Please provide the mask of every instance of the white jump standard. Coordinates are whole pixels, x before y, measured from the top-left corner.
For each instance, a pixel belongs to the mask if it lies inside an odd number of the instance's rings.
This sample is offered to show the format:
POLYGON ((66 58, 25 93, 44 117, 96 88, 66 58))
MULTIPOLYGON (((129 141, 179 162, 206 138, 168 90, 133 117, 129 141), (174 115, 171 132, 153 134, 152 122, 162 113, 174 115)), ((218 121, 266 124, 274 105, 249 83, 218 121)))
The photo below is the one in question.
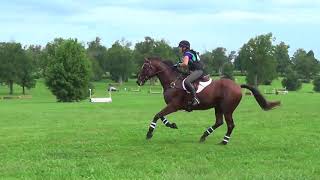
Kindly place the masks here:
POLYGON ((90 102, 95 103, 111 103, 112 101, 111 95, 111 91, 109 91, 109 97, 105 98, 92 98, 92 89, 89 89, 90 93, 90 102))

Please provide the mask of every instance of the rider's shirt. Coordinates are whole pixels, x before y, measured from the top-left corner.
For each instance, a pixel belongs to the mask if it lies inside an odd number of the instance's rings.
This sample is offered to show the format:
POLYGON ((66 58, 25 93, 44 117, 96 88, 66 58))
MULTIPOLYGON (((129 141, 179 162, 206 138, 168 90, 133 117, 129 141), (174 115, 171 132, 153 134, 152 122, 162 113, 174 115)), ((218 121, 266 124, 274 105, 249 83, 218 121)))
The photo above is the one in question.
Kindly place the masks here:
POLYGON ((188 56, 189 60, 188 65, 190 71, 201 70, 203 70, 202 63, 201 65, 199 57, 197 57, 197 54, 193 53, 190 51, 186 51, 185 53, 184 51, 183 57, 188 56))

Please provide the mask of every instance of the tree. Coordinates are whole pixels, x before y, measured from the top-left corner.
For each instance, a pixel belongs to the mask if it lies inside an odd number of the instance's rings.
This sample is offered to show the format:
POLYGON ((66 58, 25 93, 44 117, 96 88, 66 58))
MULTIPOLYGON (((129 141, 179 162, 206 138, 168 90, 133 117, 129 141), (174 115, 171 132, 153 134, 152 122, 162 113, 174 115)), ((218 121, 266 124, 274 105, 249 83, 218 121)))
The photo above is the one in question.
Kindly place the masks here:
POLYGON ((299 78, 306 82, 308 82, 319 73, 320 69, 319 67, 319 63, 315 57, 313 51, 309 51, 308 53, 303 49, 298 49, 294 54, 292 60, 294 64, 294 68, 297 72, 299 74, 299 78))
POLYGON ((55 38, 53 42, 48 42, 43 50, 41 64, 41 68, 43 76, 44 77, 46 76, 46 72, 48 67, 49 61, 52 60, 52 56, 54 56, 56 52, 57 47, 60 46, 61 46, 62 43, 66 41, 65 40, 61 38, 55 38))
POLYGON ((162 59, 174 61, 178 61, 179 59, 179 58, 178 54, 176 54, 172 47, 164 40, 162 38, 162 40, 154 42, 154 47, 151 52, 153 56, 161 57, 162 59))
POLYGON ((159 57, 165 60, 178 61, 180 57, 178 48, 172 48, 164 39, 160 40, 159 41, 147 36, 148 37, 145 37, 144 41, 136 43, 134 48, 133 55, 133 60, 135 64, 135 68, 136 72, 138 72, 143 63, 145 58, 150 57, 159 57))
POLYGON ((234 67, 232 63, 230 62, 226 63, 225 63, 222 68, 222 74, 224 78, 228 78, 229 79, 234 80, 233 73, 234 67))
POLYGON ((235 58, 234 62, 234 66, 235 70, 241 71, 242 74, 245 71, 246 67, 245 62, 246 64, 246 61, 249 56, 248 52, 245 50, 248 49, 248 44, 244 44, 241 49, 243 50, 241 52, 240 50, 238 54, 235 58))
POLYGON ((146 36, 148 37, 145 37, 144 41, 136 43, 134 48, 133 57, 136 67, 136 72, 138 72, 143 63, 145 58, 154 56, 153 54, 153 50, 155 46, 155 41, 153 38, 146 36))
POLYGON ((19 79, 21 71, 20 67, 22 67, 21 64, 22 60, 25 56, 24 51, 20 43, 11 42, 9 43, 0 43, 0 82, 4 82, 9 86, 10 90, 9 94, 13 94, 13 84, 19 81, 19 79))
POLYGON ((231 51, 229 55, 228 56, 228 61, 230 62, 234 62, 237 56, 236 52, 237 53, 236 51, 231 51))
POLYGON ((282 85, 284 88, 285 86, 287 90, 291 91, 295 91, 301 88, 302 83, 301 82, 298 75, 295 71, 290 68, 288 68, 285 73, 285 77, 282 81, 282 85))
POLYGON ((289 55, 288 53, 289 45, 287 45, 283 42, 281 42, 281 43, 275 46, 275 53, 274 55, 277 62, 277 71, 280 75, 284 75, 288 68, 290 68, 292 65, 292 61, 291 63, 289 55))
POLYGON ((107 68, 110 73, 112 80, 119 82, 117 83, 122 83, 123 81, 127 81, 133 71, 133 69, 132 50, 128 47, 130 47, 130 43, 116 41, 112 46, 112 47, 107 50, 107 64, 108 68, 107 68))
POLYGON ((272 81, 277 75, 276 71, 277 63, 274 57, 274 47, 272 44, 272 35, 271 33, 264 35, 258 36, 249 40, 248 43, 244 44, 240 50, 239 55, 241 58, 241 63, 244 67, 247 72, 247 78, 246 76, 247 83, 252 84, 257 87, 260 84, 264 83, 268 81, 272 81))
POLYGON ((212 64, 215 71, 219 73, 219 75, 222 75, 222 68, 224 64, 228 62, 228 58, 226 54, 226 49, 222 47, 219 47, 217 48, 212 51, 213 63, 214 64, 212 64))
POLYGON ((313 83, 314 87, 313 89, 315 90, 313 91, 320 92, 320 76, 316 76, 314 79, 313 83))
POLYGON ((27 55, 28 57, 29 55, 33 69, 34 76, 37 78, 41 78, 39 77, 43 76, 43 66, 47 65, 46 64, 42 62, 44 58, 44 57, 41 46, 39 45, 31 45, 25 50, 27 55))
POLYGON ((32 59, 34 54, 30 51, 26 50, 24 53, 24 55, 19 64, 19 69, 20 71, 19 76, 17 82, 17 84, 21 86, 23 90, 22 93, 25 94, 25 88, 29 89, 34 88, 36 84, 36 80, 35 69, 37 66, 35 65, 37 65, 34 59, 32 59))
POLYGON ((91 73, 91 66, 90 61, 86 55, 85 47, 79 43, 76 39, 70 39, 66 40, 62 39, 56 39, 51 43, 47 43, 47 67, 45 73, 45 82, 48 87, 51 91, 56 97, 59 102, 68 102, 77 101, 85 99, 88 95, 89 84, 91 73))
POLYGON ((204 69, 207 73, 212 74, 214 73, 213 57, 212 53, 208 51, 204 52, 206 53, 201 54, 200 58, 204 65, 204 69))
POLYGON ((92 65, 92 71, 93 73, 92 80, 96 81, 101 80, 104 73, 105 72, 107 71, 107 63, 106 61, 107 51, 106 47, 102 46, 100 42, 102 40, 98 37, 97 36, 95 40, 88 43, 87 53, 89 58, 90 58, 92 65))

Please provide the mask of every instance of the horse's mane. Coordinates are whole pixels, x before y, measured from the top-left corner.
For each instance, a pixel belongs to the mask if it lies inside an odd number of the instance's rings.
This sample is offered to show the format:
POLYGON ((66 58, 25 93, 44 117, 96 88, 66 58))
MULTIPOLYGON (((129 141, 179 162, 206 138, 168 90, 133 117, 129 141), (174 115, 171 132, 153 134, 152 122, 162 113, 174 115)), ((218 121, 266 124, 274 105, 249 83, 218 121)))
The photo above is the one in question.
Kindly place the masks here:
POLYGON ((174 62, 171 60, 164 60, 160 57, 151 57, 147 58, 148 60, 161 62, 161 64, 162 64, 173 70, 173 71, 177 73, 182 73, 180 72, 179 72, 177 68, 174 68, 174 62))
POLYGON ((169 60, 163 60, 162 62, 168 66, 172 66, 171 67, 175 64, 171 61, 169 60))
POLYGON ((160 57, 150 57, 147 59, 152 60, 154 60, 159 61, 163 63, 168 66, 172 67, 174 64, 171 60, 164 60, 160 57))

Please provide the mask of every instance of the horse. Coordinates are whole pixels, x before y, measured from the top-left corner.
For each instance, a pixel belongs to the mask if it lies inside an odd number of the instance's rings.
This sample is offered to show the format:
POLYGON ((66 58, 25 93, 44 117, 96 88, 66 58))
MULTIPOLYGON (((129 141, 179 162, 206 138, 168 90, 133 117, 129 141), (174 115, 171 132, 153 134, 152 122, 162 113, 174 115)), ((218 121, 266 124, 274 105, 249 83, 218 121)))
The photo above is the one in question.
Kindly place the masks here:
POLYGON ((176 129, 178 128, 176 124, 170 122, 165 116, 180 110, 190 111, 197 110, 205 110, 213 108, 215 109, 215 124, 209 127, 200 138, 200 142, 204 142, 208 136, 214 132, 219 127, 223 124, 223 116, 227 124, 227 131, 223 139, 220 144, 224 145, 228 144, 233 130, 235 126, 233 117, 233 113, 239 104, 242 98, 242 93, 241 89, 244 88, 250 90, 254 96, 257 102, 263 110, 270 110, 280 105, 280 101, 267 101, 257 89, 251 86, 245 84, 239 85, 230 79, 222 78, 218 80, 214 80, 199 93, 197 95, 200 101, 200 104, 195 106, 190 106, 191 94, 184 90, 183 85, 183 80, 186 75, 181 74, 173 63, 169 61, 164 61, 160 58, 157 57, 145 58, 144 62, 138 75, 137 82, 138 86, 143 86, 148 79, 157 76, 163 88, 163 93, 166 106, 159 112, 155 115, 149 127, 146 137, 147 141, 153 137, 153 132, 156 128, 157 122, 160 119, 166 127, 176 129))

